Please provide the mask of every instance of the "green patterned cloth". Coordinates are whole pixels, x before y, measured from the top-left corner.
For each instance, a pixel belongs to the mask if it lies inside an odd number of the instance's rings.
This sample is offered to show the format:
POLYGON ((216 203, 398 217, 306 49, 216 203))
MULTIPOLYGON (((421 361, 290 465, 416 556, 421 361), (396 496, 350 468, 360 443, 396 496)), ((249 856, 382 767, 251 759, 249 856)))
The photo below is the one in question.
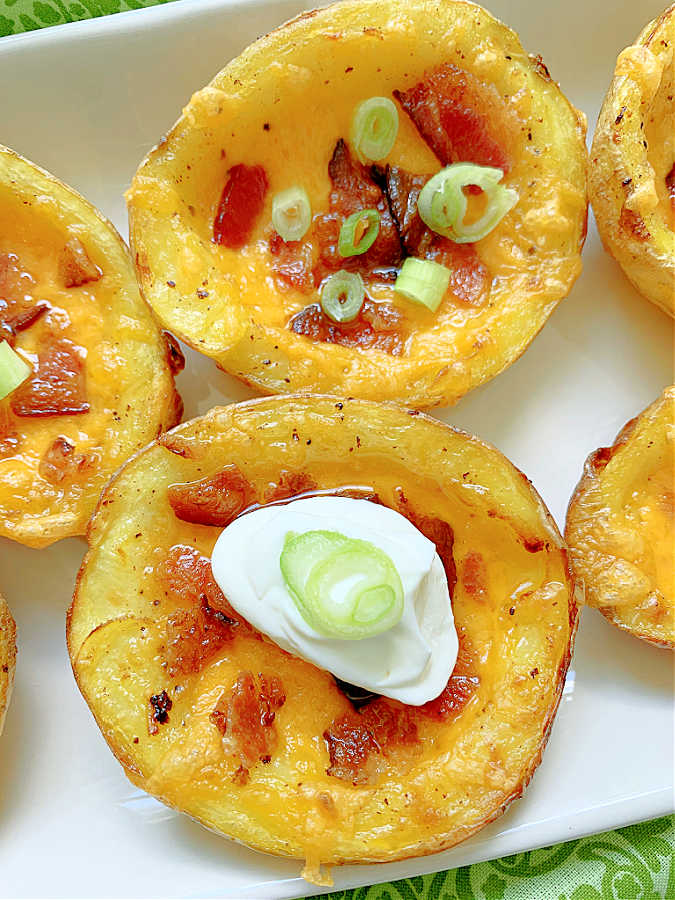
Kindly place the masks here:
MULTIPOLYGON (((372 887, 325 895, 325 900, 675 900, 675 817, 666 817, 654 821, 563 844, 435 874, 372 887)), ((0 0, 0 37, 53 25, 151 6, 172 0, 0 0)))

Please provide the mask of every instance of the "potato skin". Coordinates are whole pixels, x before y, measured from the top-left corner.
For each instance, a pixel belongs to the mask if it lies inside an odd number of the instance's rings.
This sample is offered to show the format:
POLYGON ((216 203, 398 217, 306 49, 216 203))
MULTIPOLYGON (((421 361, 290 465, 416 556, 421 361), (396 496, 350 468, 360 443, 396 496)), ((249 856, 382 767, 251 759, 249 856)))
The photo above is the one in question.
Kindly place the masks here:
MULTIPOLYGON (((163 323, 194 348, 214 359, 219 366, 263 393, 334 392, 374 400, 396 400, 420 408, 453 403, 477 385, 491 379, 521 355, 579 275, 587 216, 585 120, 566 100, 540 60, 526 55, 515 34, 477 5, 460 1, 345 0, 322 10, 303 14, 252 45, 193 97, 175 126, 141 164, 128 194, 131 241, 141 289, 163 323), (272 194, 295 182, 307 184, 314 212, 325 210, 329 191, 327 164, 337 137, 348 136, 352 108, 365 97, 411 86, 427 71, 450 59, 495 86, 518 123, 514 168, 505 181, 520 191, 521 202, 491 234, 476 245, 492 276, 487 302, 479 309, 446 300, 435 316, 411 303, 394 302, 405 318, 405 348, 401 356, 316 341, 288 330, 287 321, 319 296, 274 288, 262 224, 247 251, 228 251, 213 244, 210 231, 215 207, 230 167, 241 162, 263 164, 271 182, 262 219, 269 224, 272 194)), ((439 164, 401 111, 399 137, 391 161, 413 171, 434 172, 439 164)))
POLYGON ((90 548, 81 568, 67 626, 68 647, 76 679, 108 743, 133 782, 213 829, 264 851, 307 859, 306 877, 318 877, 318 864, 393 860, 436 852, 467 838, 496 817, 523 792, 540 760, 562 692, 577 623, 574 587, 561 537, 530 482, 493 448, 439 422, 392 405, 305 395, 232 404, 178 427, 127 464, 104 492, 88 533, 90 548), (452 603, 458 627, 486 658, 477 695, 453 723, 420 725, 421 752, 399 770, 395 765, 377 783, 357 786, 326 775, 328 756, 321 736, 330 722, 349 707, 327 673, 288 655, 269 642, 238 636, 196 676, 181 680, 169 721, 155 738, 145 734, 147 695, 165 682, 163 617, 172 610, 151 571, 173 544, 188 544, 209 557, 220 529, 181 522, 172 515, 166 496, 166 485, 211 475, 234 462, 262 495, 282 471, 309 473, 320 491, 347 485, 368 487, 393 506, 400 489, 410 507, 453 523, 458 581, 452 603), (277 714, 280 746, 269 764, 253 770, 247 786, 233 784, 233 768, 207 718, 216 694, 236 679, 239 670, 272 671, 283 680, 288 702, 277 714), (467 557, 480 553, 487 579, 485 591, 477 600, 464 576, 467 557), (535 585, 525 593, 517 590, 526 580, 535 585))
POLYGON ((615 626, 659 647, 675 649, 675 594, 673 589, 674 555, 673 505, 674 475, 673 457, 675 398, 675 387, 668 387, 654 403, 624 426, 611 447, 600 448, 587 458, 582 477, 573 495, 568 509, 565 536, 572 566, 580 582, 585 585, 586 603, 597 608, 615 626))
POLYGON ((5 600, 0 595, 0 735, 2 734, 7 708, 10 701, 14 680, 17 648, 16 643, 16 626, 5 600))
POLYGON ((173 372, 177 365, 169 344, 139 292, 128 249, 110 222, 80 195, 47 172, 7 148, 0 146, 0 262, 15 255, 32 280, 31 294, 51 308, 27 329, 16 333, 15 348, 34 360, 45 341, 66 339, 81 348, 85 361, 86 396, 91 410, 83 414, 28 418, 11 415, 12 395, 0 402, 0 446, 7 415, 19 442, 16 452, 0 453, 0 535, 33 547, 43 547, 67 536, 83 534, 104 483, 126 458, 180 420, 183 406, 174 384, 173 372), (64 437, 87 462, 80 474, 50 477, 42 465, 51 447, 64 437), (64 246, 75 238, 101 276, 87 283, 70 285, 63 269, 64 246))
POLYGON ((671 316, 675 316, 675 199, 670 198, 665 180, 675 164, 675 119, 672 106, 675 33, 675 4, 646 26, 634 43, 619 54, 613 79, 601 109, 592 145, 589 184, 590 199, 605 248, 617 261, 630 281, 641 294, 671 316))

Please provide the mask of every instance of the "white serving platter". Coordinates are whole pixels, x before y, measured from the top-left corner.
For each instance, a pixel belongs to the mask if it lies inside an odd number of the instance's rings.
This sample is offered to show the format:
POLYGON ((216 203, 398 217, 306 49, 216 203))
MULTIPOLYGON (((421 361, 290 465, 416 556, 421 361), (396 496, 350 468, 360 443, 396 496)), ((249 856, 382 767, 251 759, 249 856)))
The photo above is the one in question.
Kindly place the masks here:
MULTIPOLYGON (((0 539, 0 584, 19 626, 19 657, 15 693, 0 746, 0 895, 7 897, 221 897, 290 898, 317 892, 299 878, 300 864, 260 854, 214 835, 131 787, 105 744, 74 684, 65 648, 64 619, 85 542, 73 539, 38 553, 0 539)), ((171 4, 0 40, 0 140, 76 187, 127 233, 122 194, 143 154, 169 127, 190 95, 253 39, 309 4, 298 0, 184 0, 171 4)), ((466 864, 584 835, 667 813, 673 809, 672 655, 617 632, 597 612, 584 612, 562 704, 541 766, 524 796, 503 817, 458 848, 431 857, 378 866, 351 866, 334 870, 335 888, 353 887, 466 864)), ((602 248, 591 218, 582 277, 522 359, 495 380, 437 416, 492 441, 532 479, 562 528, 567 502, 589 451, 612 441, 618 429, 673 381, 672 321, 637 295, 602 248)), ((663 6, 661 0, 490 0, 490 9, 518 31, 527 50, 541 54, 568 97, 587 114, 592 129, 618 53, 663 6)), ((177 379, 189 418, 214 405, 247 398, 252 392, 190 352, 186 371, 177 379)))

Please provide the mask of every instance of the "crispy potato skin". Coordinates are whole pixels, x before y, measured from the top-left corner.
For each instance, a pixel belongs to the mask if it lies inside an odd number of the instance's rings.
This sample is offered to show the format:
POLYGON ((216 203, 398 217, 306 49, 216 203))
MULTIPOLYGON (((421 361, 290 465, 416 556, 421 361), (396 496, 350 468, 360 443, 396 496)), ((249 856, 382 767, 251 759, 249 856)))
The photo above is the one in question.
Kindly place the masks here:
POLYGON ((182 404, 175 388, 166 339, 140 295, 126 245, 112 226, 84 198, 43 170, 0 145, 0 259, 18 259, 18 267, 34 298, 49 305, 49 310, 27 329, 16 333, 15 348, 33 361, 43 346, 64 339, 77 346, 83 362, 88 413, 30 418, 11 415, 12 395, 0 402, 0 445, 6 423, 18 444, 14 452, 0 452, 0 535, 33 547, 42 547, 67 536, 83 534, 102 487, 124 460, 182 418, 182 404), (74 472, 51 474, 44 464, 55 441, 68 440, 82 467, 74 472), (72 240, 83 251, 94 280, 81 282, 63 267, 64 247, 72 240))
POLYGON ((6 712, 11 696, 14 679, 17 649, 16 644, 16 628, 15 623, 4 599, 0 595, 0 734, 2 734, 6 712))
POLYGON ((590 198, 603 243, 638 291, 670 315, 675 316, 675 205, 668 193, 666 179, 675 163, 675 120, 672 104, 675 36, 675 4, 643 29, 635 43, 622 51, 618 58, 613 80, 603 103, 592 144, 589 183, 590 198))
POLYGON ((178 427, 127 464, 105 490, 89 529, 89 550, 79 574, 67 626, 67 643, 75 677, 108 743, 132 782, 215 830, 264 851, 307 859, 306 878, 320 878, 318 864, 393 860, 436 852, 460 842, 500 815, 527 785, 541 758, 562 692, 578 620, 573 585, 561 536, 530 482, 490 445, 420 414, 392 405, 305 395, 232 404, 178 427), (409 508, 452 524, 458 579, 452 603, 457 627, 474 648, 480 687, 454 722, 419 720, 420 752, 393 764, 372 784, 356 786, 327 775, 328 753, 322 734, 331 722, 350 708, 329 674, 251 635, 239 634, 197 674, 167 680, 164 621, 174 608, 153 572, 172 545, 188 544, 209 557, 221 529, 187 523, 174 517, 167 499, 167 485, 212 476, 226 464, 236 465, 262 498, 283 472, 308 474, 320 490, 361 486, 396 508, 402 493, 409 508), (221 693, 244 670, 277 674, 288 699, 276 716, 279 741, 270 763, 254 767, 245 786, 232 781, 237 765, 225 750, 209 715, 221 693), (147 697, 167 688, 174 703, 167 723, 151 738, 147 730, 147 697), (478 598, 463 574, 467 556, 485 568, 485 590, 478 598))
MULTIPOLYGON (((527 56, 514 33, 475 4, 459 1, 344 0, 325 9, 300 16, 250 46, 191 99, 175 126, 141 164, 127 196, 132 247, 142 291, 163 323, 190 345, 214 359, 220 367, 264 393, 333 392, 374 400, 397 400, 419 408, 452 403, 511 364, 525 350, 580 273, 587 214, 585 120, 566 100, 539 59, 527 56), (267 245, 273 194, 293 183, 305 185, 315 214, 327 210, 330 184, 326 167, 338 137, 348 137, 353 108, 364 98, 406 89, 446 61, 457 64, 496 88, 513 123, 513 166, 505 182, 518 190, 521 199, 515 209, 476 248, 491 277, 484 304, 476 308, 447 296, 436 314, 396 298, 389 287, 380 299, 391 299, 403 315, 403 354, 324 343, 290 331, 288 321, 319 295, 275 287, 267 245), (264 165, 270 185, 264 209, 248 246, 236 252, 212 242, 213 216, 230 167, 240 163, 264 165)), ((401 110, 399 136, 388 161, 410 171, 432 174, 440 165, 401 110)))
POLYGON ((624 426, 611 447, 601 448, 588 457, 583 474, 569 505, 565 535, 573 568, 578 578, 585 585, 586 603, 597 608, 614 625, 660 647, 675 649, 675 593, 673 583, 675 564, 673 509, 675 478, 673 462, 675 387, 668 387, 658 400, 624 426))

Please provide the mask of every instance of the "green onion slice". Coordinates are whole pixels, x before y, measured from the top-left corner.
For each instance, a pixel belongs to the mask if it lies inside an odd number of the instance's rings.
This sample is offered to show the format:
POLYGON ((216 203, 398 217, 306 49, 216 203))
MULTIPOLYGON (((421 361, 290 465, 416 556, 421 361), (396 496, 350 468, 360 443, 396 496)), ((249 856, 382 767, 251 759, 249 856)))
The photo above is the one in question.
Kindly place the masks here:
POLYGON ((307 232, 311 223, 311 204, 306 190, 299 186, 294 186, 275 194, 272 203, 272 225, 285 242, 301 240, 307 232))
POLYGON ((0 345, 0 400, 4 399, 18 387, 31 375, 32 371, 31 367, 14 351, 5 340, 0 345))
POLYGON ((362 277, 357 273, 351 273, 341 269, 327 278, 322 288, 320 300, 323 311, 329 318, 338 323, 344 323, 352 321, 356 318, 363 304, 365 297, 365 287, 362 277))
POLYGON ((352 121, 350 137, 352 146, 357 156, 362 163, 384 160, 392 149, 397 137, 399 125, 398 111, 393 101, 385 97, 372 97, 362 102, 356 107, 352 121))
POLYGON ((342 257, 348 257, 363 254, 372 246, 377 237, 380 227, 380 213, 375 209, 364 209, 354 213, 345 220, 341 228, 338 241, 338 251, 342 257))
POLYGON ((470 163, 455 163, 445 168, 432 177, 423 188, 418 199, 418 211, 424 223, 432 230, 458 243, 479 241, 489 234, 518 201, 519 197, 517 191, 499 184, 504 174, 501 169, 481 166, 470 163), (467 209, 467 199, 462 189, 472 185, 480 187, 487 194, 487 204, 484 214, 469 226, 463 222, 467 209))
POLYGON ((398 571, 388 555, 370 542, 345 536, 341 532, 317 530, 298 535, 292 532, 287 533, 280 559, 280 567, 286 585, 299 611, 307 623, 317 632, 326 636, 350 640, 357 640, 374 636, 392 628, 402 617, 404 606, 404 592, 398 571))
POLYGON ((404 262, 394 286, 394 292, 401 295, 407 299, 426 306, 433 312, 437 310, 448 287, 451 275, 451 271, 446 267, 433 261, 409 257, 404 262))

